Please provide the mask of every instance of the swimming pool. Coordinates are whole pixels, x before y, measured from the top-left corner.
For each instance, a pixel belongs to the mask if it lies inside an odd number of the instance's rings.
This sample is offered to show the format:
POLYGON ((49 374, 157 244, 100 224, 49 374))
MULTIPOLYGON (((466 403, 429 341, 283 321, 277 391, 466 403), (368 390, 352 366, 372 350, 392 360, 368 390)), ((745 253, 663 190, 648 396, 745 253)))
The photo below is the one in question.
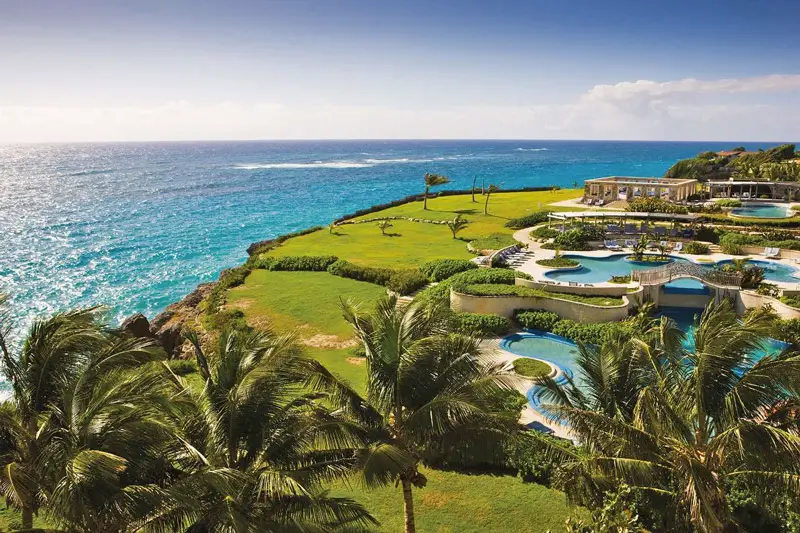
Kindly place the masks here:
POLYGON ((782 204, 758 203, 744 203, 741 207, 735 208, 730 211, 733 216, 757 218, 789 218, 792 214, 788 205, 782 204))
MULTIPOLYGON (((654 268, 653 264, 629 262, 625 259, 629 254, 618 254, 606 257, 591 257, 575 254, 567 254, 563 256, 581 262, 581 268, 577 270, 547 272, 545 276, 551 279, 564 282, 597 283, 607 282, 612 276, 620 276, 629 275, 632 270, 640 270, 654 268)), ((747 263, 765 269, 765 280, 794 283, 800 282, 800 278, 794 276, 799 271, 795 268, 785 264, 756 260, 752 260, 747 263)), ((699 289, 704 287, 700 282, 689 279, 680 279, 667 284, 667 287, 699 289)), ((680 257, 671 257, 675 261, 688 261, 680 257)), ((701 265, 705 268, 714 268, 715 264, 701 265)), ((716 264, 732 263, 729 259, 716 264)))

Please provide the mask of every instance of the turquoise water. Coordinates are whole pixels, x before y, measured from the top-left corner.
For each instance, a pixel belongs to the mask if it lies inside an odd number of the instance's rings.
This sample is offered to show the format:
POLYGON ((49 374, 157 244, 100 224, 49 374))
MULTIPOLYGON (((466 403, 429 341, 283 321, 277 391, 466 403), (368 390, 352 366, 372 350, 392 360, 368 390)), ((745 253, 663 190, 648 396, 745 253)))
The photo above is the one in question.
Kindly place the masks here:
POLYGON ((23 328, 32 317, 75 306, 106 304, 115 320, 137 311, 152 316, 202 282, 215 279, 220 270, 245 260, 247 246, 252 242, 318 224, 325 224, 345 213, 421 191, 424 172, 446 173, 452 180, 449 188, 469 189, 473 178, 502 184, 504 188, 553 185, 570 186, 587 178, 609 175, 662 175, 674 161, 708 150, 719 150, 731 143, 505 141, 350 141, 346 142, 250 142, 130 143, 0 146, 0 232, 3 248, 0 258, 0 291, 11 294, 17 323, 23 328))
POLYGON ((731 212, 735 215, 744 217, 763 218, 787 218, 791 215, 787 205, 754 203, 744 203, 741 207, 732 209, 731 212))
MULTIPOLYGON (((565 254, 564 257, 575 259, 581 263, 581 269, 572 271, 555 271, 544 274, 549 278, 564 282, 598 283, 608 281, 612 276, 629 275, 632 270, 639 270, 653 268, 653 264, 629 262, 625 260, 626 254, 618 254, 604 258, 588 257, 577 254, 565 254)), ((772 281, 778 281, 794 283, 800 283, 800 278, 793 276, 799 271, 795 268, 784 264, 753 260, 748 263, 765 269, 765 279, 772 281)), ((668 283, 667 287, 686 288, 702 288, 703 286, 699 281, 684 279, 668 283)), ((674 257, 674 261, 687 261, 686 259, 679 257, 674 257)), ((730 263, 732 261, 727 260, 717 263, 720 264, 730 263)), ((713 268, 713 265, 700 265, 706 268, 713 268)))

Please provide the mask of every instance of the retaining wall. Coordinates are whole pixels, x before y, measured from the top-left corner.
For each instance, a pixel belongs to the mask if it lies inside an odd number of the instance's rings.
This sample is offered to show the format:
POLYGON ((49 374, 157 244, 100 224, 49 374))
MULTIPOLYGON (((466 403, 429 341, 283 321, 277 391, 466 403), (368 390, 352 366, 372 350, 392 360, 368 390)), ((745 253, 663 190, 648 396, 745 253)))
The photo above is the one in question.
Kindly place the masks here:
POLYGON ((786 319, 800 318, 800 310, 790 307, 779 300, 775 298, 759 294, 752 291, 740 291, 739 296, 736 301, 737 312, 743 313, 750 308, 757 308, 767 304, 771 305, 781 318, 786 319))

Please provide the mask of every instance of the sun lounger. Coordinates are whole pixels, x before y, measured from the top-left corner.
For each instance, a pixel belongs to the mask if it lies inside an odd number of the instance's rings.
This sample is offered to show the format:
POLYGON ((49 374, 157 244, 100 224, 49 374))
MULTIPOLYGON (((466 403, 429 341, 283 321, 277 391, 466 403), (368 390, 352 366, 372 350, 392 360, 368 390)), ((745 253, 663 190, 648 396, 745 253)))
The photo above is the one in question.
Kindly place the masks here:
POLYGON ((595 205, 600 206, 604 205, 605 201, 603 199, 599 199, 601 200, 598 200, 597 204, 595 205))
POLYGON ((693 230, 689 228, 690 229, 684 229, 682 233, 683 238, 690 239, 693 237, 693 230))
POLYGON ((680 235, 680 231, 676 228, 672 228, 669 233, 669 236, 674 238, 679 236, 680 235))
POLYGON ((621 248, 617 242, 618 241, 612 240, 605 240, 604 243, 605 248, 611 250, 620 250, 621 248))
POLYGON ((625 224, 624 229, 624 233, 627 234, 636 234, 637 230, 636 231, 636 226, 632 224, 625 224))
POLYGON ((648 233, 650 229, 648 224, 644 223, 643 222, 640 226, 640 232, 643 233, 648 233))
POLYGON ((764 251, 763 256, 769 258, 775 258, 779 256, 780 254, 780 248, 767 247, 764 251))
POLYGON ((646 248, 655 248, 657 245, 655 241, 649 241, 646 246, 646 248))
POLYGON ((681 242, 676 242, 673 247, 673 251, 675 252, 679 252, 682 251, 683 247, 683 243, 681 242))
POLYGON ((667 235, 667 229, 663 227, 655 227, 654 230, 654 234, 657 236, 662 237, 667 235))
POLYGON ((607 224, 607 232, 609 233, 616 234, 620 233, 620 229, 618 225, 613 224, 609 224, 608 226, 607 224))
POLYGON ((636 245, 636 241, 634 240, 625 240, 625 246, 631 248, 632 248, 636 245))
POLYGON ((667 241, 660 241, 660 246, 664 248, 668 248, 669 244, 667 241))
POLYGON ((569 286, 577 286, 579 285, 578 282, 572 281, 570 281, 569 284, 569 286))

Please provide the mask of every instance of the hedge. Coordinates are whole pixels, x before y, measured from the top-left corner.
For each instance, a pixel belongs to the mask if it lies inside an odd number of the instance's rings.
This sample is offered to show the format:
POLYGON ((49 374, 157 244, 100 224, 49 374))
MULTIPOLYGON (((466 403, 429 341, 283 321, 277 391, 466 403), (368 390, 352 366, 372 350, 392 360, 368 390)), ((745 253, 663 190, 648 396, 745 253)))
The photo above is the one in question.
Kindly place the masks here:
POLYGON ((770 220, 771 219, 757 218, 729 217, 725 214, 706 214, 703 218, 718 224, 736 226, 743 226, 758 229, 759 227, 766 228, 774 227, 783 228, 800 228, 800 217, 796 216, 791 218, 770 220))
POLYGON ((539 211, 517 218, 511 219, 505 223, 505 227, 513 229, 521 229, 539 224, 547 221, 549 212, 545 211, 539 211))
POLYGON ((501 336, 509 332, 511 326, 510 322, 507 318, 491 314, 469 313, 459 313, 455 315, 457 331, 464 334, 473 334, 483 336, 501 336))
POLYGON ((515 270, 499 268, 480 268, 469 270, 456 274, 434 286, 429 287, 420 292, 416 299, 419 303, 428 304, 441 303, 449 301, 449 295, 451 287, 459 287, 474 283, 495 283, 513 285, 516 278, 530 279, 529 275, 515 270))
POLYGON ((531 238, 546 239, 555 238, 562 232, 557 229, 545 226, 541 226, 528 233, 531 238))
POLYGON ((694 254, 698 255, 707 254, 710 252, 709 246, 700 242, 696 241, 690 241, 683 247, 683 251, 688 254, 694 254))
POLYGON ((251 258, 275 248, 287 240, 291 238, 302 236, 322 230, 323 226, 316 226, 291 233, 284 234, 274 238, 253 243, 247 248, 247 252, 251 258))
POLYGON ((442 259, 426 262, 420 268, 421 272, 431 281, 438 282, 449 278, 458 273, 479 268, 473 261, 458 259, 442 259))
POLYGON ((553 258, 536 260, 536 264, 547 267, 563 268, 566 267, 576 267, 580 265, 580 263, 573 259, 562 257, 555 257, 553 258))
POLYGON ((550 331, 561 318, 557 313, 547 311, 518 309, 514 311, 514 319, 520 326, 526 329, 532 329, 546 331, 550 331))
POLYGON ((552 299, 558 299, 608 307, 620 305, 624 303, 621 297, 603 296, 588 296, 565 293, 556 293, 534 288, 514 285, 483 283, 477 284, 469 284, 458 287, 457 291, 467 295, 480 296, 513 296, 537 298, 552 299))
POLYGON ((514 360, 512 364, 516 373, 524 377, 535 378, 550 375, 551 369, 549 365, 541 361, 535 359, 522 357, 514 360))
POLYGON ((330 265, 337 261, 339 257, 333 256, 285 256, 281 257, 262 257, 256 263, 256 267, 274 271, 326 271, 330 265))
POLYGON ((341 259, 328 266, 327 271, 330 274, 342 277, 376 284, 386 286, 391 278, 396 273, 392 270, 387 268, 379 268, 357 265, 341 259))
POLYGON ((800 348, 800 319, 794 318, 796 319, 780 319, 776 321, 773 330, 773 336, 777 339, 792 344, 796 348, 800 348))
POLYGON ((407 295, 415 292, 428 284, 428 279, 421 271, 414 269, 397 271, 391 276, 386 284, 388 289, 401 295, 407 295))

